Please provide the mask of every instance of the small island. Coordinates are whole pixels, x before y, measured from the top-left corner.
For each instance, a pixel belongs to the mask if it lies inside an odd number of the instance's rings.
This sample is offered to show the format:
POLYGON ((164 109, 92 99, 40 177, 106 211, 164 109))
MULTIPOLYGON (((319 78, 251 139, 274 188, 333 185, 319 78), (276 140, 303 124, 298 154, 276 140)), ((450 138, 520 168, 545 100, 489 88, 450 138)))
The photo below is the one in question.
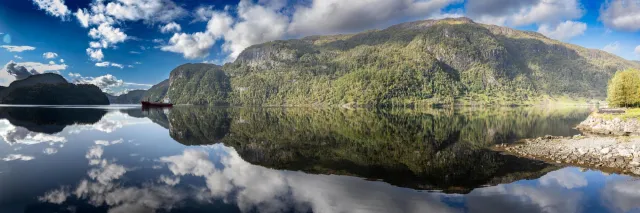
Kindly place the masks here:
POLYGON ((605 108, 596 110, 584 121, 575 128, 586 134, 569 137, 563 137, 547 136, 534 139, 526 139, 512 145, 498 144, 495 149, 514 155, 557 163, 569 164, 631 174, 640 175, 640 136, 640 89, 640 70, 629 69, 616 73, 609 83, 607 93, 607 101, 612 108, 605 108))
POLYGON ((74 84, 70 83, 60 75, 53 73, 45 73, 43 74, 31 75, 24 79, 17 80, 13 82, 7 87, 0 88, 0 104, 40 105, 109 105, 109 100, 105 94, 95 85, 83 84, 74 84))

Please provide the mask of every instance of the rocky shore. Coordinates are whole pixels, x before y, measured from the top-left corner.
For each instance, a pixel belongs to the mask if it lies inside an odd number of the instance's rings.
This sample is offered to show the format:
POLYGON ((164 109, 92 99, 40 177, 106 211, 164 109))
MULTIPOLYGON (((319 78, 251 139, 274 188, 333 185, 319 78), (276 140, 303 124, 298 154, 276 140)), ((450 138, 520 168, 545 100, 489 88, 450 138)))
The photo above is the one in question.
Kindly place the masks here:
POLYGON ((590 116, 584 121, 579 124, 576 128, 577 129, 584 132, 589 132, 599 134, 628 136, 632 135, 636 136, 640 136, 640 121, 636 118, 631 118, 615 117, 618 115, 613 115, 607 116, 600 114, 595 113, 590 116))
POLYGON ((512 145, 502 144, 496 145, 495 149, 512 155, 546 161, 553 163, 574 165, 582 167, 595 168, 606 171, 629 174, 640 175, 640 137, 620 137, 586 136, 578 135, 573 137, 563 137, 547 136, 534 139, 526 139, 512 145))

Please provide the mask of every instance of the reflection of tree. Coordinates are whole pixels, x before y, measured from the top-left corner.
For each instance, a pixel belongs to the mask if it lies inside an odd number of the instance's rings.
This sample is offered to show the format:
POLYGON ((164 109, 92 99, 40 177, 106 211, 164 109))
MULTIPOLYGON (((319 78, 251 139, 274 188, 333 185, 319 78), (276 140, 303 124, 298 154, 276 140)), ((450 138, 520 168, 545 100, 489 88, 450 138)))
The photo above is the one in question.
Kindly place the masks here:
POLYGON ((467 190, 479 185, 512 181, 523 177, 538 176, 551 169, 548 165, 499 154, 485 149, 490 144, 510 141, 516 138, 540 136, 552 130, 561 134, 571 134, 575 130, 569 129, 582 120, 589 112, 535 110, 531 109, 510 109, 487 111, 444 111, 438 110, 422 111, 400 110, 327 110, 303 108, 217 108, 175 107, 169 116, 171 137, 186 145, 212 144, 220 142, 235 148, 246 161, 276 169, 298 170, 315 173, 352 175, 375 179, 381 179, 394 184, 416 188, 429 189, 467 190))
POLYGON ((77 124, 93 124, 99 121, 105 115, 107 111, 103 109, 87 108, 56 108, 34 107, 0 107, 0 118, 8 120, 12 125, 23 127, 30 131, 41 133, 52 134, 60 132, 67 126, 77 124))

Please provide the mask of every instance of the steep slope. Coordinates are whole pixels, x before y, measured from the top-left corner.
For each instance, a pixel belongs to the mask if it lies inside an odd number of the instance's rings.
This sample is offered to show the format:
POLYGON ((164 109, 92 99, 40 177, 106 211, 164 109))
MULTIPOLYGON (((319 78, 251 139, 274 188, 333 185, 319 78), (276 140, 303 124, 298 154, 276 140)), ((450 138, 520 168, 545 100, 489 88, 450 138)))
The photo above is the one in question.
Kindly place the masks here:
POLYGON ((97 86, 81 84, 78 85, 69 83, 61 76, 53 73, 46 73, 44 74, 33 75, 23 79, 12 82, 9 87, 5 88, 0 91, 0 103, 5 104, 26 104, 49 105, 109 105, 108 99, 97 86))
POLYGON ((133 90, 118 96, 109 95, 111 94, 106 94, 109 99, 110 104, 139 104, 145 95, 147 91, 145 90, 133 90))
POLYGON ((375 30, 351 35, 315 36, 295 40, 275 41, 249 47, 233 62, 221 67, 203 64, 189 64, 178 67, 171 73, 169 95, 173 103, 252 105, 325 105, 348 104, 360 106, 403 105, 446 103, 491 103, 504 104, 541 102, 561 96, 587 98, 604 98, 608 80, 613 73, 624 68, 640 68, 640 64, 629 61, 603 51, 589 49, 549 39, 539 33, 519 31, 508 28, 476 23, 466 18, 418 21, 396 25, 383 30, 375 30))
POLYGON ((147 100, 155 102, 159 102, 160 101, 165 97, 169 87, 169 79, 167 79, 153 86, 149 89, 147 91, 144 95, 142 99, 143 100, 147 100))

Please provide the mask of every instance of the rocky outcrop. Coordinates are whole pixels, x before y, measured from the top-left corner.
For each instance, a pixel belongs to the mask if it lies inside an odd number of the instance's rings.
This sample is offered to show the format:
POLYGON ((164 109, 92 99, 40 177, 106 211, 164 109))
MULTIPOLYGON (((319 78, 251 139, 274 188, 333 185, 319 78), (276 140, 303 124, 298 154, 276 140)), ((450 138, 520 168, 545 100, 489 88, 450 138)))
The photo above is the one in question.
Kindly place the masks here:
POLYGON ((536 159, 559 164, 571 164, 585 167, 602 169, 631 174, 640 175, 640 138, 588 136, 577 135, 573 137, 557 137, 549 136, 533 139, 527 139, 515 145, 508 146, 503 144, 496 146, 496 149, 515 155, 528 158, 536 159))
POLYGON ((584 132, 589 132, 598 134, 613 135, 623 135, 627 136, 632 135, 636 136, 640 135, 640 121, 636 118, 630 118, 610 117, 591 115, 584 121, 577 126, 577 130, 578 129, 584 132))

